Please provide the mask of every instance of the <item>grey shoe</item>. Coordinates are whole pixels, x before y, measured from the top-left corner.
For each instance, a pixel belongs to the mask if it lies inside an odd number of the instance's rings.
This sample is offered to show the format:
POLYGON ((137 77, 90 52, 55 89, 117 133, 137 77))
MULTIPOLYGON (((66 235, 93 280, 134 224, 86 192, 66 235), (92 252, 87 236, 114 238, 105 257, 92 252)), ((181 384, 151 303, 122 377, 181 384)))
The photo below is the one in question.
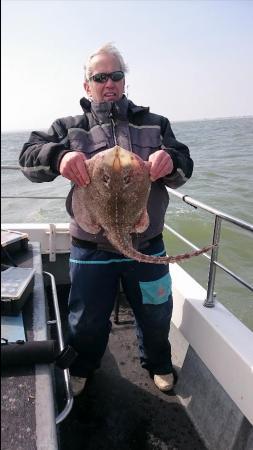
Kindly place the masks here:
POLYGON ((174 378, 173 373, 168 373, 170 374, 158 375, 154 375, 154 382, 156 386, 157 386, 159 390, 165 392, 169 391, 173 388, 174 384, 174 378))
POLYGON ((71 376, 70 379, 70 383, 72 391, 74 397, 80 395, 83 390, 84 390, 87 379, 88 378, 79 377, 75 376, 71 376))

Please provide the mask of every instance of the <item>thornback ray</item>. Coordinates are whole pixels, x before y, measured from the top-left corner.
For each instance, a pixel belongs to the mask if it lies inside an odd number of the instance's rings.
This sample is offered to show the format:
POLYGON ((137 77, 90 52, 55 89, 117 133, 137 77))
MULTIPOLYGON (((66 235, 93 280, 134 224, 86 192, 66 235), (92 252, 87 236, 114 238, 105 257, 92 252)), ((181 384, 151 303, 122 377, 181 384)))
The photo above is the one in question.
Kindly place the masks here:
POLYGON ((72 209, 76 221, 82 229, 91 234, 96 234, 102 229, 105 235, 114 248, 125 256, 141 262, 160 264, 168 264, 182 261, 209 251, 213 246, 209 245, 199 250, 174 256, 155 256, 143 254, 133 247, 131 234, 144 232, 149 227, 149 218, 147 208, 147 204, 151 187, 150 173, 150 163, 143 160, 137 155, 118 146, 98 153, 86 162, 87 169, 91 182, 85 187, 74 186, 72 201, 72 209))

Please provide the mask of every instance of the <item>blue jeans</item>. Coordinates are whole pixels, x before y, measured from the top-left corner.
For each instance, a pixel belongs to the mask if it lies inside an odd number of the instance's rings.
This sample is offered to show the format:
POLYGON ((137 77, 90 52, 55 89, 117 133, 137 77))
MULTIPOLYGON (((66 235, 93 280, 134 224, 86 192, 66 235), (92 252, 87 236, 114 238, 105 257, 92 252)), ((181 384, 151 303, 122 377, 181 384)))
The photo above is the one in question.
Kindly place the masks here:
MULTIPOLYGON (((113 310, 120 279, 127 298, 135 317, 140 354, 141 365, 152 373, 159 374, 172 373, 171 349, 168 337, 173 304, 171 292, 171 281, 168 266, 145 263, 140 263, 131 259, 118 254, 100 250, 76 247, 71 245, 70 268, 71 286, 69 298, 68 335, 68 344, 72 345, 79 355, 70 369, 71 375, 87 377, 99 366, 107 345, 112 324, 111 325, 110 317, 113 310)), ((165 255, 162 238, 141 251, 147 254, 165 255)))

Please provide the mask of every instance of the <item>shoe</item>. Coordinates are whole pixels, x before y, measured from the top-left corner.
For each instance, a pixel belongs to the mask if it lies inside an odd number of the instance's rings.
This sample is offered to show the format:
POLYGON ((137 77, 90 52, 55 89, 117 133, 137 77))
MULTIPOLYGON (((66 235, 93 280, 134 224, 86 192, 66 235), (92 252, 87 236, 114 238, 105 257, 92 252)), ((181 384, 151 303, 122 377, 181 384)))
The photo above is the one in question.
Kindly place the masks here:
POLYGON ((87 379, 85 378, 75 376, 71 376, 70 379, 70 383, 72 391, 74 397, 80 395, 83 390, 84 390, 87 379))
POLYGON ((154 382, 160 391, 165 392, 169 391, 173 388, 174 384, 174 378, 173 373, 168 373, 170 374, 158 375, 154 375, 154 382))

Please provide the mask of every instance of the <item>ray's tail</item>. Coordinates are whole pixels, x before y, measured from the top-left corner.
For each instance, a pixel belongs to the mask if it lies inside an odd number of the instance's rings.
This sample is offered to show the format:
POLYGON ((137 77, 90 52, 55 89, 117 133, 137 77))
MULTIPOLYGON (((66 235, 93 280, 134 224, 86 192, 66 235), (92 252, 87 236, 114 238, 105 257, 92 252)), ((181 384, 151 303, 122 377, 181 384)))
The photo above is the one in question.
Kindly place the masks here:
POLYGON ((134 249, 134 248, 127 252, 128 254, 121 252, 127 256, 132 258, 140 262, 143 262, 157 264, 163 264, 167 265, 171 263, 176 263, 189 259, 193 257, 198 256, 209 251, 214 247, 213 245, 209 245, 202 248, 202 249, 187 253, 180 254, 175 256, 156 256, 143 254, 134 249))
POLYGON ((202 248, 198 250, 187 253, 180 254, 175 256, 158 256, 148 255, 144 254, 133 248, 131 240, 125 237, 122 240, 122 235, 118 236, 117 235, 113 236, 107 236, 113 246, 115 246, 124 256, 129 257, 140 262, 150 263, 155 264, 163 264, 167 265, 170 263, 177 263, 189 259, 193 257, 198 256, 209 251, 215 247, 215 245, 209 245, 202 248))

